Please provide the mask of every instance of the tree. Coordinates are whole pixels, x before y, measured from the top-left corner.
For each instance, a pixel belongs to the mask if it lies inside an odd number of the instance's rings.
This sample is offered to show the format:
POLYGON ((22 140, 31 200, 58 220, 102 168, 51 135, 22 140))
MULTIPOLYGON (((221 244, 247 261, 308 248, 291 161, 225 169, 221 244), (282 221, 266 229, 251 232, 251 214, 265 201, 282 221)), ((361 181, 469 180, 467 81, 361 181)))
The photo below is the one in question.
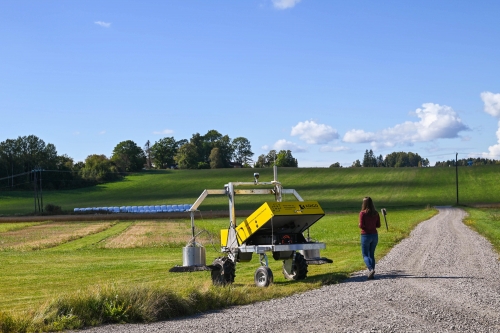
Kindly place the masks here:
POLYGON ((198 157, 198 164, 200 168, 209 167, 210 159, 210 154, 214 148, 218 148, 223 167, 230 167, 231 158, 232 158, 234 150, 231 140, 228 135, 223 135, 215 130, 210 130, 203 136, 198 133, 193 135, 189 142, 195 147, 198 157))
POLYGON ((199 151, 200 156, 202 162, 209 162, 209 157, 211 152, 213 148, 218 147, 217 143, 223 138, 222 134, 215 130, 209 130, 205 135, 201 136, 201 151, 199 151))
POLYGON ((182 139, 178 141, 177 142, 177 147, 181 147, 183 145, 187 143, 188 143, 190 142, 186 139, 182 139))
POLYGON ((276 150, 270 150, 268 154, 266 156, 266 166, 274 166, 277 159, 277 154, 276 150))
POLYGON ((298 161, 293 156, 291 150, 281 150, 277 153, 276 150, 272 150, 266 155, 263 154, 259 156, 257 161, 255 164, 255 168, 261 168, 273 166, 275 165, 279 167, 298 167, 298 161))
POLYGON ((268 165, 267 164, 266 155, 262 154, 261 154, 258 158, 254 166, 256 168, 262 168, 270 166, 268 165))
POLYGON ((276 165, 279 167, 298 167, 298 163, 297 159, 294 158, 290 150, 279 150, 281 151, 277 154, 276 161, 276 165))
POLYGON ((398 154, 396 161, 395 167, 406 167, 411 166, 410 161, 408 154, 404 153, 400 154, 398 154))
POLYGON ((230 167, 230 163, 234 152, 234 149, 231 140, 228 135, 225 135, 215 142, 212 149, 214 148, 218 148, 220 154, 221 160, 223 167, 230 167))
POLYGON ((213 148, 212 150, 209 158, 210 162, 210 167, 211 169, 222 168, 223 166, 223 164, 220 153, 220 149, 218 148, 213 148))
POLYGON ((28 135, 30 136, 20 137, 16 141, 17 146, 15 149, 19 154, 22 166, 25 172, 30 171, 36 167, 49 168, 55 165, 57 158, 57 152, 55 146, 50 143, 46 145, 45 142, 34 135, 28 135))
POLYGON ((118 171, 111 161, 104 155, 93 154, 88 156, 85 161, 85 165, 80 171, 81 176, 86 180, 98 182, 102 182, 114 180, 118 179, 119 175, 118 171))
POLYGON ((429 165, 428 159, 423 159, 419 154, 410 152, 406 153, 407 152, 394 152, 387 155, 384 160, 384 166, 389 167, 417 167, 422 166, 424 167, 429 165))
POLYGON ((119 143, 113 150, 113 154, 111 159, 117 166, 121 171, 132 172, 138 171, 142 170, 146 161, 146 157, 143 150, 134 142, 131 140, 127 140, 119 143))
POLYGON ((82 186, 86 184, 85 183, 80 176, 72 158, 64 154, 65 155, 58 156, 54 171, 58 172, 45 171, 43 175, 43 189, 62 189, 82 186))
POLYGON ((251 159, 254 154, 251 150, 251 145, 249 140, 243 137, 238 137, 234 139, 233 139, 232 143, 233 149, 233 157, 234 161, 239 163, 243 166, 248 165, 253 160, 251 159))
POLYGON ((376 162, 376 166, 379 167, 384 167, 385 165, 383 156, 381 154, 377 157, 376 162))
POLYGON ((365 152, 362 164, 363 167, 377 167, 377 160, 373 152, 374 151, 370 149, 369 152, 367 149, 365 152))
POLYGON ((197 147, 192 143, 186 143, 180 147, 175 158, 175 159, 180 169, 197 169, 198 167, 199 156, 198 154, 197 147))
MULTIPOLYGON (((42 140, 33 134, 28 136, 20 136, 16 139, 8 139, 0 143, 0 178, 5 178, 3 184, 12 188, 18 184, 22 188, 27 188, 32 180, 32 171, 36 168, 47 170, 53 170, 57 167, 58 157, 56 147, 50 143, 47 144, 42 140), (23 179, 14 179, 14 175, 22 174, 23 179)), ((51 182, 58 177, 53 173, 44 177, 47 185, 51 182)))
POLYGON ((338 162, 336 162, 332 164, 328 167, 331 168, 342 168, 341 164, 338 162))
POLYGON ((360 161, 357 159, 357 160, 353 162, 352 167, 360 167, 362 166, 360 161))
POLYGON ((194 145, 195 148, 197 153, 198 159, 201 161, 208 161, 208 154, 210 153, 206 154, 206 160, 205 158, 205 154, 204 137, 198 133, 194 133, 189 141, 190 144, 194 145))
POLYGON ((154 143, 151 147, 151 154, 154 165, 156 169, 164 169, 169 167, 175 164, 175 155, 177 154, 181 141, 175 141, 174 137, 166 137, 161 139, 154 143))

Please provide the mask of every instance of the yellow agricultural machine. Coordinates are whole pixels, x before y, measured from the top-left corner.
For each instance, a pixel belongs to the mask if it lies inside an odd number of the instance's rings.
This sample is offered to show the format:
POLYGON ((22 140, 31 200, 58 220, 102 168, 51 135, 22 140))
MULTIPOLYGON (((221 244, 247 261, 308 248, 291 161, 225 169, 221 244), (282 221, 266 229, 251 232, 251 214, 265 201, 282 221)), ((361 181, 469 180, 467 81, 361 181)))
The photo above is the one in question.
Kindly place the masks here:
POLYGON ((272 253, 273 260, 283 260, 283 273, 286 279, 300 280, 306 278, 308 271, 308 265, 332 263, 330 259, 319 257, 320 250, 326 248, 324 243, 311 241, 309 234, 309 228, 326 214, 317 201, 304 201, 294 189, 284 189, 277 179, 277 168, 274 167, 274 180, 270 182, 259 182, 259 173, 254 173, 254 182, 231 182, 225 185, 223 190, 205 190, 196 201, 189 210, 191 218, 192 239, 183 250, 183 266, 176 266, 170 269, 171 272, 183 272, 205 270, 210 270, 213 283, 217 285, 226 285, 234 282, 236 262, 250 262, 254 253, 260 256, 260 265, 255 272, 254 279, 256 286, 265 287, 273 282, 273 274, 268 265, 268 258, 267 253, 272 253), (230 223, 228 228, 221 230, 221 250, 225 255, 215 259, 211 265, 206 266, 205 248, 196 243, 196 238, 194 224, 194 213, 206 197, 213 194, 226 195, 229 200, 229 213, 230 223), (240 195, 260 195, 258 194, 275 195, 275 201, 264 203, 240 224, 236 226, 235 196, 240 195), (292 194, 296 200, 292 201, 282 201, 283 194, 292 194), (237 187, 247 187, 244 189, 237 189, 237 187), (303 236, 307 230, 307 237, 303 236))

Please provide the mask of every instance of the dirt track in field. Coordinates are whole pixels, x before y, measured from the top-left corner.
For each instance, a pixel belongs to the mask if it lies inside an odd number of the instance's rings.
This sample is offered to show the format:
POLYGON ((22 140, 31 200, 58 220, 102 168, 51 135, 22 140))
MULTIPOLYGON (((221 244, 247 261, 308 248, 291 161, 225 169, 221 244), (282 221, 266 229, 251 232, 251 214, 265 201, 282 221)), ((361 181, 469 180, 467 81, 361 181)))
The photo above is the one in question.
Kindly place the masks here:
POLYGON ((155 221, 139 221, 123 232, 109 239, 104 246, 106 248, 125 248, 151 246, 156 245, 161 246, 167 243, 185 243, 186 239, 189 239, 191 231, 184 223, 173 222, 163 223, 155 221))
POLYGON ((63 243, 89 235, 103 231, 112 226, 112 222, 99 222, 77 223, 56 222, 52 222, 43 223, 16 230, 7 231, 0 234, 0 250, 8 249, 19 250, 29 250, 42 249, 56 246, 63 243))

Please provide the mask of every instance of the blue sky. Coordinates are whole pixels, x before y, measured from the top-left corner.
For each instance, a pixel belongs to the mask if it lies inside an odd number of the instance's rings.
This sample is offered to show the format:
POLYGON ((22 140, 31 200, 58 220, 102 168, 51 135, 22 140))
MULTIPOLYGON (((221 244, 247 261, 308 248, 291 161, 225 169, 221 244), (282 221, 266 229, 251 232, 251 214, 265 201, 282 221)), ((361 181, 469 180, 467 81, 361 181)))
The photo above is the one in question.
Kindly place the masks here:
POLYGON ((177 1, 16 1, 2 1, 0 10, 0 141, 33 134, 56 146, 58 152, 82 162, 89 154, 104 154, 110 158, 114 146, 123 140, 133 140, 140 146, 170 135, 179 140, 214 129, 233 138, 243 136, 250 140, 255 158, 271 149, 290 149, 301 167, 326 167, 336 162, 348 167, 368 149, 383 155, 396 151, 415 152, 433 162, 471 156, 500 159, 500 46, 499 1, 321 1, 317 0, 177 1))

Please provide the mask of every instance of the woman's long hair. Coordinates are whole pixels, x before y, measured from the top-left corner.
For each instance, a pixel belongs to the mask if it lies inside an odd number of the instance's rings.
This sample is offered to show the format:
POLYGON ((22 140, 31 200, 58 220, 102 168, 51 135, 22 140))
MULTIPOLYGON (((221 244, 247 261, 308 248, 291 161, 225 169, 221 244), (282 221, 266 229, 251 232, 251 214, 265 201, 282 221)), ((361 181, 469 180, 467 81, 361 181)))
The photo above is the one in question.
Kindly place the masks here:
POLYGON ((373 216, 378 214, 373 203, 373 200, 368 196, 363 199, 362 206, 361 210, 366 212, 369 215, 373 216))

